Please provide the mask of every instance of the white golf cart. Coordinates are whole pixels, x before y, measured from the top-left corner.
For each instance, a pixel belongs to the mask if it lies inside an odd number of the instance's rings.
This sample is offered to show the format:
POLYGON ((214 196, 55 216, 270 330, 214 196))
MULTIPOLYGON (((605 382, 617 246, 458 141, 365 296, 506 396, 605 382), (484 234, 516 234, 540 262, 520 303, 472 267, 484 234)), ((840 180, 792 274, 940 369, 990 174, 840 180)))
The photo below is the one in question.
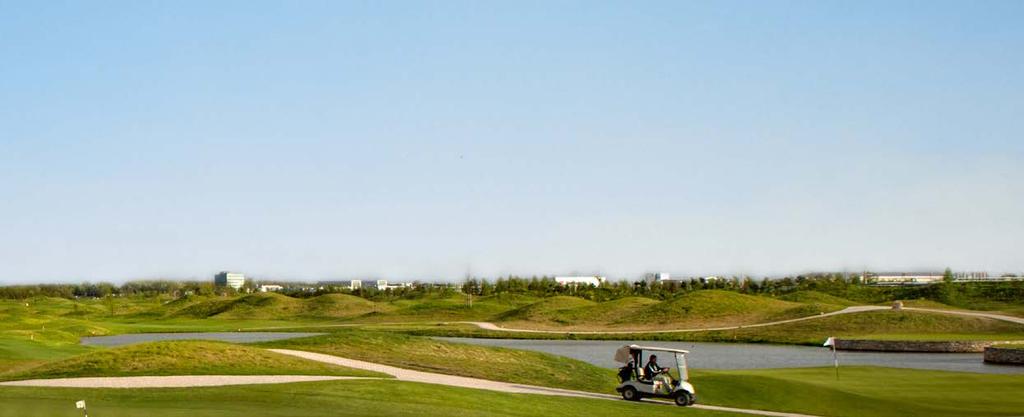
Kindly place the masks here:
POLYGON ((694 387, 688 381, 688 373, 686 359, 687 350, 683 350, 633 345, 626 345, 616 350, 614 360, 625 365, 619 369, 620 384, 616 389, 625 400, 638 401, 645 397, 672 399, 678 406, 685 406, 692 405, 696 400, 694 387), (654 353, 665 353, 658 366, 668 363, 667 359, 671 357, 675 359, 675 376, 669 367, 662 367, 657 375, 645 375, 644 368, 645 361, 654 353))

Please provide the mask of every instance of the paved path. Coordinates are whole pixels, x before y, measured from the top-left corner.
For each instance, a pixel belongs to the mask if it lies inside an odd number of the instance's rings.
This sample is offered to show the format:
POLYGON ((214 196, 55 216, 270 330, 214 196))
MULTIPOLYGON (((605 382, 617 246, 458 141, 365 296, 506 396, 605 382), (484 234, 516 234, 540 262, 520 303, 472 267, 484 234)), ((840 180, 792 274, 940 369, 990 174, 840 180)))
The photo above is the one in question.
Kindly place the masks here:
POLYGON ((336 380, 367 379, 381 379, 375 378, 295 375, 188 375, 184 376, 138 376, 116 377, 94 377, 43 379, 0 382, 0 386, 62 387, 79 388, 158 388, 201 387, 235 385, 264 384, 336 380))
MULTIPOLYGON (((415 382, 514 393, 560 396, 610 400, 619 400, 620 396, 529 385, 494 381, 481 379, 418 371, 312 352, 282 349, 269 349, 274 352, 326 363, 389 374, 402 381, 415 382)), ((776 412, 696 404, 691 407, 710 410, 775 417, 815 417, 802 414, 776 412)), ((670 404, 658 400, 657 404, 670 404)))

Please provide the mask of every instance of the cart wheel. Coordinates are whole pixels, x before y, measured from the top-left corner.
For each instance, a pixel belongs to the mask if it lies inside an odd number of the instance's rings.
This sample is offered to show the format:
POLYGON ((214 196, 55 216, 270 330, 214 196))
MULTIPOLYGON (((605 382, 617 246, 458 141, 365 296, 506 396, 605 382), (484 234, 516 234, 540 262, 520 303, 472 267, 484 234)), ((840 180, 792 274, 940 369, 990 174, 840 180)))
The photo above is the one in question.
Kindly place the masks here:
POLYGON ((623 389, 622 394, 623 399, 629 401, 638 401, 642 398, 640 394, 634 387, 628 386, 623 389))
POLYGON ((681 391, 674 396, 674 401, 676 405, 681 406, 687 406, 692 404, 691 397, 689 393, 684 391, 681 391))

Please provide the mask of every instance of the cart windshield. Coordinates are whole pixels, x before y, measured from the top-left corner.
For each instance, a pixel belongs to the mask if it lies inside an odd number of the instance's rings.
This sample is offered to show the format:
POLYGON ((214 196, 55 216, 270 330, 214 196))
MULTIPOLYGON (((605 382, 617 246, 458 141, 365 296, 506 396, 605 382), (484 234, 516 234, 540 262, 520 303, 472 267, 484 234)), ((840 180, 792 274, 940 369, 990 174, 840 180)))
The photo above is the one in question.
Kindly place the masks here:
POLYGON ((686 359, 685 354, 681 353, 675 353, 675 358, 678 374, 678 379, 684 381, 688 381, 688 371, 686 359))

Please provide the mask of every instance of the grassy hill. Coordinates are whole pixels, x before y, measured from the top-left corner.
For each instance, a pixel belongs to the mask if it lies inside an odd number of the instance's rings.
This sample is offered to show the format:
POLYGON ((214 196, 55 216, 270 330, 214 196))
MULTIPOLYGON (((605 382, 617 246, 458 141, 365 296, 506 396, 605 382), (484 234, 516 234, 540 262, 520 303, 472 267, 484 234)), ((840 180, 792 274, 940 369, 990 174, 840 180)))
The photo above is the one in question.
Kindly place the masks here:
POLYGON ((424 298, 412 300, 398 300, 388 303, 381 303, 386 309, 382 313, 366 315, 358 318, 359 321, 370 322, 442 321, 489 321, 506 312, 521 306, 537 301, 534 297, 512 294, 500 294, 481 297, 474 297, 470 306, 468 297, 461 294, 450 296, 428 296, 424 298))
POLYGON ((643 327, 651 329, 664 328, 667 324, 676 327, 714 327, 740 325, 802 317, 842 309, 840 305, 824 304, 810 304, 742 294, 728 291, 712 290, 704 290, 681 295, 657 304, 653 304, 619 321, 620 324, 639 324, 643 327))
POLYGON ((781 300, 801 303, 814 304, 822 304, 847 307, 862 304, 857 302, 843 298, 815 291, 806 290, 808 291, 798 291, 777 297, 781 300))
POLYGON ((260 343, 256 346, 301 350, 317 352, 418 370, 502 381, 598 392, 613 392, 617 380, 613 371, 576 360, 537 352, 449 342, 427 338, 380 332, 358 331, 341 331, 327 335, 260 343))
POLYGON ((274 293, 258 293, 235 298, 219 299, 211 299, 180 305, 169 305, 170 308, 181 307, 169 313, 169 317, 213 318, 224 319, 281 319, 302 318, 325 319, 349 318, 381 311, 388 311, 389 307, 358 297, 342 294, 328 294, 306 299, 296 298, 274 293))
POLYGON ((628 297, 600 303, 593 302, 574 297, 557 296, 543 299, 534 303, 498 315, 495 319, 507 327, 559 330, 619 330, 623 329, 652 330, 673 328, 731 326, 804 317, 839 310, 853 303, 839 298, 831 299, 826 294, 803 294, 798 297, 806 301, 788 301, 766 297, 746 295, 727 291, 705 290, 680 295, 664 302, 640 297, 628 297))
POLYGON ((170 341, 138 344, 103 350, 96 350, 76 356, 43 364, 32 368, 0 374, 1 380, 98 376, 215 375, 330 375, 355 376, 383 376, 379 374, 321 363, 279 354, 258 348, 219 342, 199 341, 170 341))

